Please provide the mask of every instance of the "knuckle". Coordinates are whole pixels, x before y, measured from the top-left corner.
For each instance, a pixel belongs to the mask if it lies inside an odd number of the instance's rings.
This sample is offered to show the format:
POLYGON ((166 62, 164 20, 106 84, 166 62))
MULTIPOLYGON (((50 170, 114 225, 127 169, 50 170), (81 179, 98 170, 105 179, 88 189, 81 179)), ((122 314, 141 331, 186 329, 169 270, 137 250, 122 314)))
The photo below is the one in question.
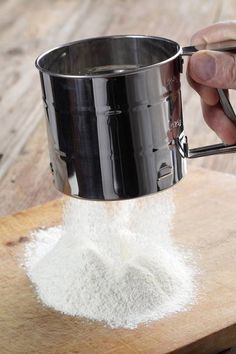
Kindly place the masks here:
POLYGON ((235 89, 236 87, 236 56, 230 53, 220 53, 220 55, 217 55, 218 59, 217 61, 216 80, 217 86, 222 88, 225 89, 235 89))
POLYGON ((225 62, 223 66, 223 78, 225 83, 225 87, 223 88, 235 89, 236 87, 236 56, 232 54, 227 54, 227 56, 225 62))
POLYGON ((232 85, 233 86, 229 88, 236 88, 236 56, 232 54, 230 55, 231 57, 231 62, 232 62, 229 68, 229 79, 232 85))

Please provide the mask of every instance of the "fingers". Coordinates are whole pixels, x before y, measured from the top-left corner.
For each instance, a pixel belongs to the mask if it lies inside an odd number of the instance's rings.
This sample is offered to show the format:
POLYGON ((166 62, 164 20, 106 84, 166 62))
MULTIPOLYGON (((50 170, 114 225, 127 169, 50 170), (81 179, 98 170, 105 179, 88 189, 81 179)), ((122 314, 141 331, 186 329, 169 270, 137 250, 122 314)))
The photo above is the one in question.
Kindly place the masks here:
POLYGON ((211 106, 202 101, 202 109, 205 120, 208 125, 218 136, 225 144, 235 144, 236 142, 236 127, 233 123, 224 113, 220 105, 221 104, 214 105, 216 106, 211 106))
MULTIPOLYGON (((202 78, 197 77, 197 72, 195 72, 195 67, 199 74, 202 70, 199 66, 199 60, 202 60, 201 54, 203 53, 197 53, 190 60, 190 64, 188 68, 188 77, 190 85, 199 93, 204 101, 209 105, 215 105, 218 101, 218 94, 216 90, 210 87, 226 88, 230 88, 231 85, 234 89, 236 85, 235 62, 235 56, 232 55, 227 57, 228 58, 227 62, 224 62, 225 55, 223 53, 221 57, 218 56, 216 62, 217 68, 217 76, 220 76, 220 78, 216 78, 212 81, 202 80, 202 78), (227 72, 227 76, 229 76, 233 82, 229 85, 228 77, 224 76, 225 71, 227 72), (190 77, 193 73, 193 78, 190 77), (217 80, 217 82, 213 81, 217 80), (218 86, 217 84, 221 84, 218 86)), ((190 42, 195 45, 207 43, 216 43, 216 42, 232 40, 236 39, 236 21, 227 21, 214 24, 204 28, 194 34, 190 42)), ((203 67, 203 76, 207 74, 205 68, 203 67)), ((213 52, 210 52, 213 56, 218 55, 213 52)), ((204 66, 203 60, 201 65, 204 66)))
POLYGON ((205 85, 209 87, 215 88, 232 89, 236 89, 236 55, 229 53, 225 53, 209 51, 204 51, 196 52, 190 59, 188 68, 189 74, 193 80, 200 84, 205 85))
MULTIPOLYGON (((219 97, 216 88, 231 89, 236 89, 236 55, 229 53, 227 53, 203 50, 196 53, 189 59, 187 74, 188 80, 191 86, 198 92, 202 99, 202 109, 205 120, 209 127, 214 130, 221 140, 226 144, 232 144, 236 143, 236 125, 225 115, 219 102, 219 97)), ((236 21, 228 21, 211 25, 199 31, 193 35, 191 42, 194 45, 222 42, 223 41, 236 40, 236 21)))
POLYGON ((189 68, 187 71, 187 78, 189 83, 191 87, 195 89, 195 90, 201 97, 205 103, 212 106, 217 104, 219 100, 219 96, 217 90, 213 88, 208 87, 200 84, 194 81, 189 74, 189 68))
POLYGON ((216 43, 221 41, 225 41, 232 40, 236 39, 236 21, 229 21, 225 22, 222 22, 215 24, 209 26, 202 29, 194 34, 191 40, 191 45, 196 45, 208 43, 216 43))

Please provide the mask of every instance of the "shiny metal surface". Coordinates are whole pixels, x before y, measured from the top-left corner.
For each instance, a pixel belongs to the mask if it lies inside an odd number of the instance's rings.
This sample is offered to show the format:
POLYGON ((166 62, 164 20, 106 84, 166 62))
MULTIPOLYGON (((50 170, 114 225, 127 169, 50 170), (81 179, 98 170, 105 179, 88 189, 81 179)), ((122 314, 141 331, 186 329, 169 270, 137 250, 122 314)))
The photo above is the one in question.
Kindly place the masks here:
POLYGON ((167 39, 158 37, 141 35, 113 35, 115 36, 96 37, 72 42, 59 47, 54 48, 40 55, 36 60, 36 67, 42 72, 47 73, 51 76, 70 78, 91 78, 92 76, 101 77, 110 77, 121 74, 125 72, 132 71, 132 73, 150 69, 150 68, 160 66, 177 58, 182 52, 182 48, 174 41, 167 39))
POLYGON ((223 89, 217 89, 222 107, 226 115, 232 122, 236 123, 236 115, 230 102, 228 98, 226 93, 225 93, 223 89))
POLYGON ((202 147, 203 148, 188 149, 187 152, 187 157, 190 158, 194 158, 212 155, 218 154, 222 154, 235 153, 236 151, 236 145, 225 145, 221 143, 213 145, 202 147))
POLYGON ((236 53, 236 40, 227 40, 229 41, 224 41, 212 43, 206 43, 197 45, 193 46, 195 45, 184 47, 182 49, 182 54, 185 55, 190 55, 190 56, 194 53, 200 50, 209 50, 225 52, 229 52, 236 53))
POLYGON ((187 143, 183 128, 182 107, 180 85, 180 74, 182 70, 182 50, 176 42, 163 38, 144 36, 111 36, 78 41, 46 52, 37 59, 36 65, 39 70, 46 113, 51 167, 56 187, 62 192, 72 196, 95 200, 118 200, 139 197, 166 189, 177 183, 186 174, 185 157, 192 157, 186 149, 187 143))

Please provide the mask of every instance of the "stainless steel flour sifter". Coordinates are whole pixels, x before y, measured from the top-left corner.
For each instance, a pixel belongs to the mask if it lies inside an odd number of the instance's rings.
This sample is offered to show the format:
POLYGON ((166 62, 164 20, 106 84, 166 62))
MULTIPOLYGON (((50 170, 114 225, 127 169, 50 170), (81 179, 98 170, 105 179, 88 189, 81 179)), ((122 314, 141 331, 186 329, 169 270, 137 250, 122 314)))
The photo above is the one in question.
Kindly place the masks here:
MULTIPOLYGON (((94 200, 118 200, 143 196, 171 187, 183 178, 186 173, 186 159, 209 155, 236 152, 236 145, 226 146, 222 143, 193 149, 189 149, 183 126, 180 75, 182 71, 183 57, 203 48, 189 47, 181 48, 179 44, 169 39, 151 36, 119 36, 101 37, 76 41, 48 51, 37 58, 35 66, 39 69, 46 114, 51 167, 56 188, 62 192, 72 196, 94 200)), ((219 93, 222 106, 229 119, 236 121, 234 112, 224 91, 220 89, 219 93)), ((207 49, 227 51, 235 50, 235 42, 223 42, 209 45, 207 49)))

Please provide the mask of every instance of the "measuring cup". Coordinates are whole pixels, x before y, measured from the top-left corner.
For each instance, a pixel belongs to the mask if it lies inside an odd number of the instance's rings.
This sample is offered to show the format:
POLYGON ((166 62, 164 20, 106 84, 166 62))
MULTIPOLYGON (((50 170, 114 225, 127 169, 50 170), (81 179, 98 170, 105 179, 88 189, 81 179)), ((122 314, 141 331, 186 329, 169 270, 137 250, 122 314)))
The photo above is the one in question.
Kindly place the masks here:
MULTIPOLYGON (((184 131, 182 108, 180 74, 182 73, 183 57, 203 48, 202 46, 181 48, 179 44, 171 40, 159 37, 139 35, 124 35, 86 39, 66 44, 48 51, 37 58, 36 66, 39 70, 47 120, 47 126, 51 167, 55 185, 58 190, 69 195, 94 200, 118 200, 143 196, 163 190, 174 185, 186 175, 186 159, 209 155, 236 152, 236 145, 228 146, 218 144, 190 149, 184 131)), ((229 119, 236 121, 234 112, 223 90, 218 90, 223 108, 229 119)), ((228 51, 235 49, 235 42, 225 42, 209 45, 208 49, 228 51)))

